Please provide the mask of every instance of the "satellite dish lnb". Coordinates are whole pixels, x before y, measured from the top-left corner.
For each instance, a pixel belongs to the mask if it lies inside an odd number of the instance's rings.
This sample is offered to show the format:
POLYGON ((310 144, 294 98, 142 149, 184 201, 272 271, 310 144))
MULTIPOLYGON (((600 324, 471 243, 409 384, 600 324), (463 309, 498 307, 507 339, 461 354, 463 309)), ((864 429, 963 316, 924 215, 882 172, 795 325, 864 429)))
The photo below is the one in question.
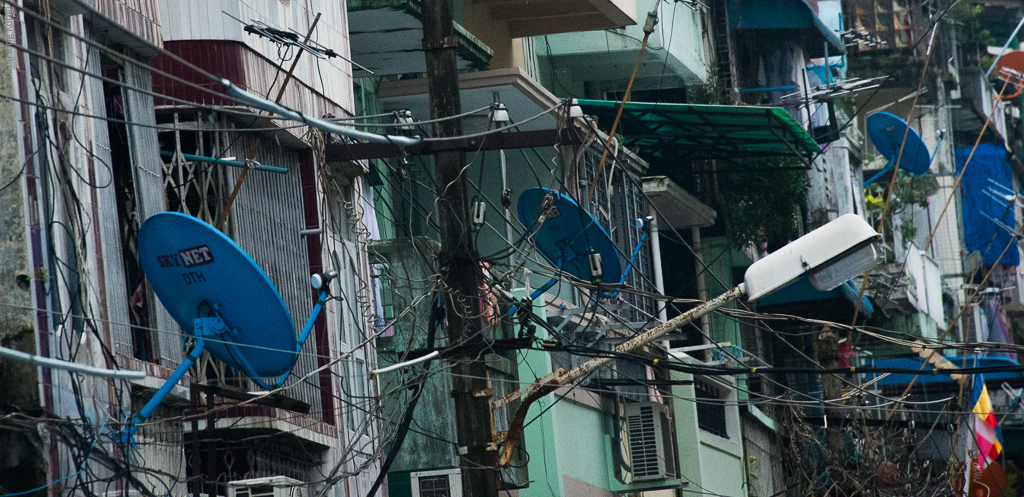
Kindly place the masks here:
MULTIPOLYGON (((199 219, 177 212, 162 212, 149 217, 139 229, 138 246, 142 270, 158 298, 184 332, 196 339, 194 348, 166 382, 135 418, 135 424, 144 421, 205 350, 213 357, 246 374, 262 387, 269 389, 282 385, 296 362, 303 343, 329 294, 330 281, 337 275, 336 271, 315 275, 312 281, 320 296, 301 334, 297 338, 291 316, 280 294, 264 272, 247 253, 223 233, 199 219), (263 378, 276 378, 270 383, 264 382, 263 378)), ((136 431, 134 425, 126 433, 126 438, 136 431)))

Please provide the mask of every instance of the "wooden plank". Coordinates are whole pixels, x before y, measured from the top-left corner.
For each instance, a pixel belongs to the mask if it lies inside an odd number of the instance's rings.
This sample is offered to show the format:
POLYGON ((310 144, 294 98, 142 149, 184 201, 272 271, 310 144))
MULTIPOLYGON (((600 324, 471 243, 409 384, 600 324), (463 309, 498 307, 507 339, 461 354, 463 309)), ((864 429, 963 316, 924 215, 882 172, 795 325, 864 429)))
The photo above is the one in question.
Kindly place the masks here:
MULTIPOLYGON (((582 143, 581 136, 568 129, 541 130, 499 133, 483 137, 465 138, 446 141, 426 141, 411 147, 405 147, 405 153, 409 155, 429 155, 439 151, 463 149, 470 152, 478 150, 500 150, 547 147, 555 145, 573 145, 582 143)), ((334 144, 325 146, 325 154, 327 162, 337 162, 398 157, 400 146, 388 144, 360 143, 358 144, 334 144)))

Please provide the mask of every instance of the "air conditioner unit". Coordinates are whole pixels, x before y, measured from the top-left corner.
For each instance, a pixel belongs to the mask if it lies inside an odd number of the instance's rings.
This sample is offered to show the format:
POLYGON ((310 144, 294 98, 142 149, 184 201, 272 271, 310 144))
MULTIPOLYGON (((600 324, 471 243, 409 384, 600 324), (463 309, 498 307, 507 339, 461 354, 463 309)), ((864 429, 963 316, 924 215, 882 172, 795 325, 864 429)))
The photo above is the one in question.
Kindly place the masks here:
POLYGON ((411 476, 412 497, 462 497, 461 469, 447 469, 430 471, 412 472, 411 476))
POLYGON ((625 404, 624 409, 623 443, 625 451, 625 461, 628 465, 628 471, 623 480, 627 483, 668 479, 676 476, 676 464, 672 441, 671 422, 667 406, 654 402, 625 404))
POLYGON ((228 497, 308 497, 305 483, 285 476, 276 476, 228 482, 228 497))

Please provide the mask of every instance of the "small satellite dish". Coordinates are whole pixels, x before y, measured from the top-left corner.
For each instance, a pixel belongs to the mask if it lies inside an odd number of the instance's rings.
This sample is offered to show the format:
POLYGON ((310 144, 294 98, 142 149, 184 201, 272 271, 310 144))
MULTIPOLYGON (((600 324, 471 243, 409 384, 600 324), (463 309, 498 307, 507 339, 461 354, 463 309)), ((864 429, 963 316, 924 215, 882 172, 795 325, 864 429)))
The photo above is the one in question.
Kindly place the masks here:
POLYGON ((164 212, 149 217, 140 227, 138 245, 142 268, 157 297, 182 329, 188 334, 196 336, 196 318, 213 317, 214 310, 230 328, 223 339, 206 343, 206 352, 235 369, 247 372, 246 362, 259 377, 278 376, 290 370, 299 356, 294 347, 296 338, 291 316, 280 294, 260 267, 231 239, 205 222, 190 216, 173 212, 164 212))
POLYGON ((607 233, 591 215, 570 198, 547 188, 535 187, 526 190, 519 196, 517 208, 519 219, 532 233, 538 250, 547 260, 560 269, 578 278, 588 281, 592 279, 588 254, 591 249, 600 256, 602 273, 601 281, 618 283, 623 275, 617 249, 607 233), (550 195, 551 207, 542 225, 538 227, 538 219, 544 212, 544 201, 550 195))
POLYGON ((908 125, 904 120, 890 113, 880 112, 869 117, 867 121, 867 132, 874 146, 889 162, 885 168, 873 177, 865 182, 865 187, 896 166, 898 161, 899 169, 914 175, 922 175, 930 168, 931 158, 927 149, 919 134, 911 126, 908 133, 908 125), (902 145, 903 149, 902 159, 896 161, 902 145), (902 144, 905 135, 906 143, 902 144))
POLYGON ((1017 91, 1011 95, 1003 95, 1001 99, 1006 100, 1015 98, 1021 95, 1024 85, 1024 51, 1014 50, 1003 54, 996 62, 999 77, 1005 81, 1018 87, 1017 91))
POLYGON ((312 276, 313 287, 321 292, 302 332, 297 338, 290 314, 277 290, 256 262, 232 240, 210 225, 194 217, 174 212, 162 212, 149 217, 140 228, 138 242, 141 265, 146 277, 158 298, 185 333, 195 337, 195 346, 164 384, 139 412, 122 437, 126 441, 149 416, 205 350, 212 356, 249 376, 260 386, 269 389, 282 385, 293 367, 318 315, 329 295, 330 281, 338 275, 335 270, 312 276), (276 377, 276 381, 264 382, 265 377, 276 377))

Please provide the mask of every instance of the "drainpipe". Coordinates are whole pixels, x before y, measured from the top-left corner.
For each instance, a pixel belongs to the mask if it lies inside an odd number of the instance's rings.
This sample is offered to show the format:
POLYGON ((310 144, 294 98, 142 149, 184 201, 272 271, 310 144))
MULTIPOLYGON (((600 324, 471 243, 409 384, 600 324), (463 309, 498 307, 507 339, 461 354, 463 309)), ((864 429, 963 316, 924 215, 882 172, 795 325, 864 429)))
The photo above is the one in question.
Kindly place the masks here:
MULTIPOLYGON (((657 213, 652 205, 648 210, 649 216, 650 243, 652 255, 652 265, 654 276, 654 283, 656 291, 659 295, 664 295, 664 281, 660 247, 660 238, 657 213)), ((667 321, 667 303, 663 301, 656 301, 658 315, 658 319, 662 322, 667 321)))
MULTIPOLYGON (((695 262, 697 289, 699 301, 707 301, 707 294, 705 278, 704 266, 702 262, 702 246, 700 230, 698 226, 691 226, 692 244, 692 248, 695 255, 695 262)), ((701 322, 701 328, 703 332, 703 343, 706 345, 710 343, 710 327, 709 316, 705 315, 700 318, 701 322)))

